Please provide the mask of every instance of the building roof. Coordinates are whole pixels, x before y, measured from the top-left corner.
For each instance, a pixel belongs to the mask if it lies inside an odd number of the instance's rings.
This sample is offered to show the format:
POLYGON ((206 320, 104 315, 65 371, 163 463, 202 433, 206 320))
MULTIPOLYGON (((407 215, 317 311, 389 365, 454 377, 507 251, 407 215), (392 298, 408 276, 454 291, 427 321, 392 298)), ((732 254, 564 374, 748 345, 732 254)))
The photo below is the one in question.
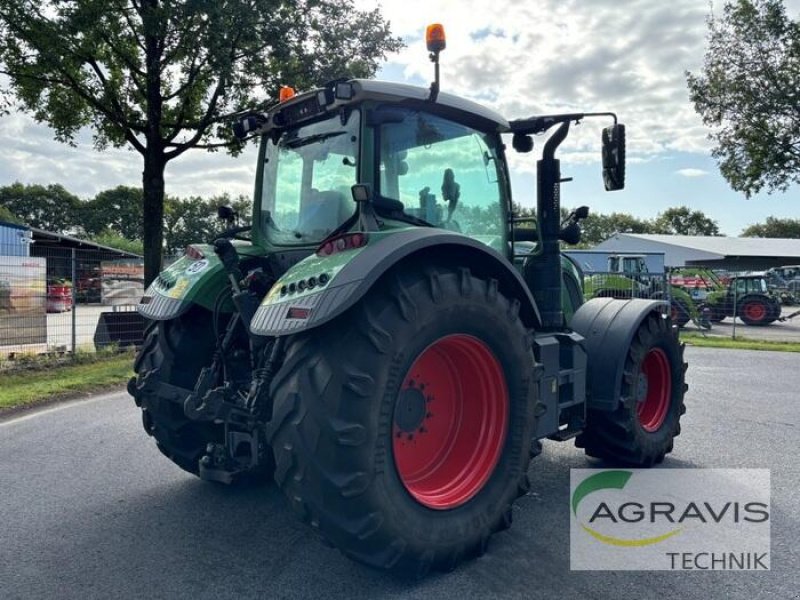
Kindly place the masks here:
POLYGON ((626 238, 675 246, 718 255, 722 257, 771 257, 780 258, 794 256, 800 257, 800 239, 772 238, 753 238, 735 237, 674 235, 617 233, 611 238, 626 238))
POLYGON ((46 245, 57 245, 61 247, 90 249, 107 251, 127 258, 143 258, 140 255, 123 250, 107 246, 90 241, 81 239, 66 235, 46 231, 30 227, 32 234, 34 243, 39 247, 46 245))
POLYGON ((668 267, 701 266, 713 268, 739 271, 750 270, 760 270, 800 262, 800 239, 764 238, 748 238, 648 234, 616 233, 596 247, 600 250, 627 253, 640 253, 644 251, 657 251, 665 253, 664 264, 668 267))
POLYGON ((0 226, 4 227, 13 228, 21 230, 26 230, 30 229, 27 226, 0 220, 0 226))

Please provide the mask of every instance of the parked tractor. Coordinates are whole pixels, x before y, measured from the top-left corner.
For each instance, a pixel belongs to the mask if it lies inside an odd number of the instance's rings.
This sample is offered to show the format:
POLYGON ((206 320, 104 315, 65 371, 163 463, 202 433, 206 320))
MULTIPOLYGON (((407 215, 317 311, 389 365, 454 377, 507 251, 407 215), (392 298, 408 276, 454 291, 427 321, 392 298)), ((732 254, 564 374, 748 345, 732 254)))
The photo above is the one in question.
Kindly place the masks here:
POLYGON ((707 318, 698 310, 690 295, 678 286, 668 286, 663 274, 649 272, 644 255, 634 254, 611 254, 607 260, 607 272, 590 276, 585 279, 584 293, 586 298, 609 297, 620 299, 631 298, 669 299, 671 319, 680 329, 692 321, 700 328, 709 329, 711 325, 707 318))
POLYGON ((756 326, 768 325, 777 320, 781 320, 781 309, 782 303, 779 296, 773 294, 769 291, 764 274, 735 275, 726 286, 711 271, 698 271, 694 277, 701 277, 709 282, 708 291, 700 307, 709 311, 709 317, 712 322, 719 322, 726 318, 737 316, 747 325, 756 326))
POLYGON ((340 80, 299 95, 285 89, 280 102, 265 110, 241 114, 233 127, 239 137, 260 139, 252 228, 232 226, 212 244, 193 244, 149 286, 138 309, 151 322, 128 389, 141 409, 144 427, 164 454, 187 472, 217 482, 273 478, 298 516, 349 557, 375 567, 417 572, 448 568, 484 552, 493 534, 511 525, 513 503, 529 490, 528 467, 542 440, 574 440, 587 454, 613 463, 645 467, 660 463, 673 448, 684 406, 686 364, 676 330, 659 300, 599 298, 584 302, 579 270, 559 252, 560 241, 577 243, 585 207, 560 224, 560 164, 555 153, 573 126, 590 117, 612 120, 602 133, 603 178, 607 191, 624 188, 626 132, 613 113, 567 113, 510 120, 483 106, 439 91, 438 57, 445 44, 440 25, 428 30, 428 46, 437 75, 430 89, 370 80, 340 80), (510 134, 515 152, 530 153, 535 135, 548 134, 538 166, 537 219, 514 216, 504 134, 510 134))

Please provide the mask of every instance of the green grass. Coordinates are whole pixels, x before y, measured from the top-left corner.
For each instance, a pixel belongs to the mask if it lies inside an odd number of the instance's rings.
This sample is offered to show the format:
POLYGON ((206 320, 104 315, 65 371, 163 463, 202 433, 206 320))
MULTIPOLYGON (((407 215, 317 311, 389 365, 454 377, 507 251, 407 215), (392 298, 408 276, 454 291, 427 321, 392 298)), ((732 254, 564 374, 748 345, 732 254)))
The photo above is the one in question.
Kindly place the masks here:
POLYGON ((726 348, 735 349, 769 351, 800 352, 800 343, 796 342, 770 341, 766 340, 757 340, 739 337, 735 340, 728 337, 708 336, 703 336, 702 334, 681 332, 680 339, 688 345, 700 347, 726 348))
POLYGON ((87 392, 99 391, 123 384, 132 376, 133 355, 129 353, 102 355, 90 360, 83 358, 73 363, 62 363, 48 364, 48 361, 42 361, 22 369, 0 371, 0 411, 30 405, 87 392))

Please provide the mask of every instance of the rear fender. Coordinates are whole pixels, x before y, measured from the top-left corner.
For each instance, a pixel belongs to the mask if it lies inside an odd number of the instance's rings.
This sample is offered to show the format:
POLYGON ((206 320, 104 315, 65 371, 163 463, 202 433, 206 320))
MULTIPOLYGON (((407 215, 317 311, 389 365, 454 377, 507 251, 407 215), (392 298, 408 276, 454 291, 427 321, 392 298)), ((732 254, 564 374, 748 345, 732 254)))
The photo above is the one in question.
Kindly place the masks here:
POLYGON ((334 319, 356 303, 392 268, 401 263, 414 263, 420 270, 427 264, 448 264, 463 265, 478 275, 497 279, 501 290, 520 302, 520 315, 524 322, 533 328, 540 323, 539 314, 532 296, 521 276, 503 256, 483 243, 459 234, 439 229, 417 227, 398 231, 371 233, 369 244, 362 248, 347 250, 325 257, 313 255, 302 261, 283 275, 263 300, 251 323, 251 332, 257 335, 279 336, 310 330, 334 319))
POLYGON ((654 313, 664 318, 661 312, 667 304, 662 301, 640 299, 618 300, 607 298, 596 298, 584 303, 576 312, 569 326, 584 338, 583 345, 586 351, 588 360, 587 377, 587 408, 595 410, 613 411, 619 406, 623 372, 628 351, 638 328, 647 317, 654 313))

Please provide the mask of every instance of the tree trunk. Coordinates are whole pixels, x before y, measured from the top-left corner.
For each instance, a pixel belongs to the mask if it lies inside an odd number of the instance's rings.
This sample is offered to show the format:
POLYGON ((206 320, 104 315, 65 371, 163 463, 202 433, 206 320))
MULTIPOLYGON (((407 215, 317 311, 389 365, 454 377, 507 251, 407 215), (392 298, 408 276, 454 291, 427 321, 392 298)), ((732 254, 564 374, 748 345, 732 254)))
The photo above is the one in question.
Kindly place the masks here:
POLYGON ((143 231, 145 286, 149 286, 159 273, 161 268, 163 241, 163 221, 165 188, 164 183, 164 174, 166 162, 162 148, 148 145, 144 158, 144 168, 142 181, 143 187, 143 231))
POLYGON ((161 59, 164 40, 158 34, 163 31, 159 13, 159 0, 145 0, 140 6, 144 32, 145 59, 146 65, 146 146, 144 154, 143 189, 143 237, 145 272, 145 285, 149 286, 160 272, 163 248, 164 176, 166 161, 164 154, 164 142, 161 131, 163 99, 161 89, 161 59))

